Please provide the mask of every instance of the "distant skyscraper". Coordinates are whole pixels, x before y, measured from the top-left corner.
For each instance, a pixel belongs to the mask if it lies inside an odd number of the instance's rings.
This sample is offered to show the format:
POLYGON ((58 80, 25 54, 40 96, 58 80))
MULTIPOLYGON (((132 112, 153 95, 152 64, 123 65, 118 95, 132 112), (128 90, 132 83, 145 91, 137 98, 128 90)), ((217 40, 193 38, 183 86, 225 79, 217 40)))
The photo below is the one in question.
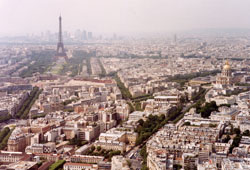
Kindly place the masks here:
POLYGON ((174 43, 178 42, 177 41, 177 35, 175 33, 174 38, 174 43))
POLYGON ((88 32, 88 38, 90 41, 93 37, 92 32, 88 32))
POLYGON ((81 40, 82 38, 81 39, 82 34, 81 30, 77 29, 79 30, 76 30, 75 35, 75 39, 77 40, 81 40))
POLYGON ((83 40, 87 40, 87 34, 85 30, 84 29, 83 34, 82 36, 83 40))
POLYGON ((62 37, 62 19, 60 15, 59 20, 59 26, 58 41, 57 46, 56 57, 65 57, 63 58, 67 59, 67 56, 65 51, 63 42, 62 37))
POLYGON ((66 31, 64 31, 63 34, 64 39, 69 39, 69 33, 66 31))

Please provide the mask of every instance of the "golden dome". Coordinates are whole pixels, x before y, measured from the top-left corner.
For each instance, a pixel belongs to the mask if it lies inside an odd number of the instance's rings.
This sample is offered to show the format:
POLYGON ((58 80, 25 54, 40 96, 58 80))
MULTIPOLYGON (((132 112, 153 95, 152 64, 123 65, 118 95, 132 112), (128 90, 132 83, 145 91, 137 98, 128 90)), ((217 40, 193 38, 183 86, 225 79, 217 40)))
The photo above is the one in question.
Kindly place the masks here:
POLYGON ((227 60, 223 68, 223 70, 230 70, 231 68, 231 66, 229 64, 228 60, 227 60))

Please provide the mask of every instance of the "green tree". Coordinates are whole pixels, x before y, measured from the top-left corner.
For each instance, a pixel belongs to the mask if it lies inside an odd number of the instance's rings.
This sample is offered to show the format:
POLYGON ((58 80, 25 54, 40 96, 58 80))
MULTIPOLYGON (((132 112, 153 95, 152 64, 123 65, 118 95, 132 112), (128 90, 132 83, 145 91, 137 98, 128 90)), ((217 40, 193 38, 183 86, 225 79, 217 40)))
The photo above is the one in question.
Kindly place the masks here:
POLYGON ((243 136, 250 136, 250 131, 248 130, 246 130, 243 132, 243 136))
POLYGON ((241 132, 239 128, 234 128, 233 131, 234 134, 240 135, 241 132))
POLYGON ((66 161, 64 160, 59 160, 53 164, 49 167, 49 170, 56 170, 61 169, 66 161))
POLYGON ((5 127, 3 131, 5 131, 3 133, 5 134, 1 137, 2 139, 0 141, 1 142, 0 145, 0 150, 3 150, 7 145, 8 140, 10 136, 14 129, 14 127, 11 131, 7 126, 6 129, 5 127), (6 132, 8 132, 7 134, 6 136, 6 132))
POLYGON ((228 143, 231 138, 228 134, 226 137, 227 138, 225 138, 221 141, 224 143, 228 143))
POLYGON ((180 170, 182 167, 182 165, 178 164, 174 164, 173 167, 174 170, 180 170))
POLYGON ((127 164, 129 167, 130 169, 132 164, 131 161, 127 160, 127 164))
POLYGON ((142 120, 141 118, 138 122, 140 126, 143 126, 144 122, 143 118, 142 120))
POLYGON ((100 151, 101 150, 101 146, 98 146, 97 149, 97 151, 100 151))
POLYGON ((190 122, 186 122, 182 125, 186 126, 190 126, 192 124, 190 122))
POLYGON ((215 101, 213 101, 209 103, 205 103, 205 106, 203 107, 199 110, 201 114, 202 117, 204 118, 208 118, 211 114, 211 112, 216 111, 218 111, 218 106, 217 106, 215 101))
POLYGON ((238 147, 242 137, 241 135, 238 135, 234 137, 233 142, 229 149, 229 153, 232 153, 234 147, 238 147))
POLYGON ((95 146, 93 144, 91 147, 92 153, 95 149, 95 146))

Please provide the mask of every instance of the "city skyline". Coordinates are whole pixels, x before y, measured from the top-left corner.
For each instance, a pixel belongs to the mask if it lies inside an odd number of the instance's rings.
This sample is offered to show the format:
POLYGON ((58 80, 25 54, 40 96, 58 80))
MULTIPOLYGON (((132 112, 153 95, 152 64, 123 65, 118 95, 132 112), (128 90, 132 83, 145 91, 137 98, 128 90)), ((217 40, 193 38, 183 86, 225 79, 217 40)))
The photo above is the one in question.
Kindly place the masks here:
POLYGON ((107 0, 0 0, 0 166, 0 170, 84 170, 244 170, 250 170, 250 21, 250 0, 107 0))
POLYGON ((116 1, 112 0, 108 0, 104 2, 95 0, 91 1, 83 1, 75 0, 71 1, 65 0, 61 1, 57 0, 51 1, 46 0, 42 1, 36 1, 26 0, 18 1, 16 0, 12 1, 2 0, 0 3, 0 19, 1 21, 0 36, 9 36, 24 35, 28 33, 35 34, 49 30, 56 32, 57 27, 55 21, 61 13, 64 19, 65 25, 65 31, 74 31, 78 29, 90 30, 99 33, 113 33, 124 34, 139 33, 143 34, 154 33, 164 33, 191 30, 222 29, 250 29, 250 23, 248 20, 250 12, 247 8, 250 4, 250 2, 245 0, 236 1, 232 0, 223 0, 219 2, 214 0, 205 0, 201 2, 197 0, 191 0, 187 2, 178 0, 178 1, 169 0, 167 1, 160 0, 156 2, 152 0, 123 1, 121 0, 116 1))

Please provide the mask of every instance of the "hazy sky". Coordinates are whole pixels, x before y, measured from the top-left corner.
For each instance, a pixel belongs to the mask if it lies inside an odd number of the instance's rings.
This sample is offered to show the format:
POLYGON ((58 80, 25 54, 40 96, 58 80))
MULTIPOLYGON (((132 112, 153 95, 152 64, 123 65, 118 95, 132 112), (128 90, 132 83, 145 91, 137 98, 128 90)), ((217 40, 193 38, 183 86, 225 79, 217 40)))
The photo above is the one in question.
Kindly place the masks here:
POLYGON ((218 28, 250 28, 250 0, 0 0, 0 35, 9 35, 31 33, 37 33, 48 30, 57 31, 58 27, 58 17, 61 12, 63 19, 63 30, 73 31, 77 29, 84 29, 102 33, 109 32, 109 33, 134 32, 163 32, 195 29, 218 28))

